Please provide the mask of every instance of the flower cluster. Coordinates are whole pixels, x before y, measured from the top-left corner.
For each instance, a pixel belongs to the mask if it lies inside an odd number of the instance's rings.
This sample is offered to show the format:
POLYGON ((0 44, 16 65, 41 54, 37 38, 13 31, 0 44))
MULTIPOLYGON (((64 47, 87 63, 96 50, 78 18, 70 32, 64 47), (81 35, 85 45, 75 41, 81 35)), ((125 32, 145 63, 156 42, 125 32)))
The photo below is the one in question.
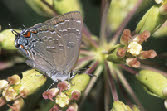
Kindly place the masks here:
POLYGON ((69 95, 69 92, 70 85, 67 81, 62 81, 64 82, 59 82, 56 88, 49 89, 49 90, 44 92, 43 95, 44 99, 48 99, 55 102, 55 105, 49 110, 52 111, 58 111, 66 106, 69 106, 66 111, 77 111, 78 107, 77 104, 76 104, 73 102, 79 100, 79 98, 81 94, 82 93, 78 90, 76 90, 70 91, 71 92, 69 95))
POLYGON ((0 98, 0 106, 5 106, 3 105, 8 104, 6 103, 10 101, 14 101, 14 102, 13 106, 11 106, 9 105, 11 109, 13 109, 15 111, 19 111, 21 107, 23 104, 22 105, 23 101, 22 99, 21 101, 21 99, 26 97, 28 92, 25 88, 21 87, 20 81, 20 77, 18 75, 14 75, 10 77, 9 76, 7 80, 0 80, 0 92, 2 96, 0 98))
MULTIPOLYGON (((157 53, 153 50, 148 50, 146 51, 142 50, 142 43, 147 40, 150 36, 150 32, 148 31, 144 31, 143 33, 134 35, 135 36, 132 36, 131 31, 128 29, 124 29, 123 33, 120 40, 120 44, 117 44, 116 48, 115 48, 116 50, 115 51, 117 58, 113 58, 116 59, 117 59, 118 62, 126 62, 126 64, 130 67, 140 67, 140 61, 139 63, 138 59, 142 59, 153 58, 157 56, 157 53)), ((113 55, 110 54, 108 59, 111 61, 113 60, 110 60, 113 55)), ((113 48, 112 50, 108 52, 110 53, 113 52, 113 48)))

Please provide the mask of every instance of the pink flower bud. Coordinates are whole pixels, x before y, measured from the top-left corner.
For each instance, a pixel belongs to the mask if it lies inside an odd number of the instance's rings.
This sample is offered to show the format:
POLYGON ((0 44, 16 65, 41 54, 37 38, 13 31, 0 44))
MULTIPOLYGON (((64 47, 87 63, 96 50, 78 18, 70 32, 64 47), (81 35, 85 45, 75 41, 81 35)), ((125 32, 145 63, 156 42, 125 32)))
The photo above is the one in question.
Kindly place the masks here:
POLYGON ((138 37, 138 43, 141 44, 145 41, 150 37, 150 32, 148 31, 144 31, 142 34, 138 35, 137 39, 138 37))
POLYGON ((147 51, 142 51, 140 55, 139 54, 139 58, 143 59, 150 58, 154 58, 158 55, 157 54, 154 50, 149 50, 147 51))
POLYGON ((56 105, 55 105, 48 111, 59 111, 59 107, 56 105))
POLYGON ((6 103, 6 101, 4 97, 0 97, 0 107, 5 105, 6 103))
POLYGON ((53 88, 49 90, 44 92, 43 95, 44 99, 51 99, 49 100, 54 101, 53 98, 54 97, 58 94, 59 90, 58 88, 53 88))
POLYGON ((123 58, 125 55, 127 50, 124 48, 119 48, 117 53, 118 57, 123 58))
POLYGON ((129 67, 140 67, 140 62, 136 60, 138 59, 136 58, 128 58, 127 57, 126 62, 129 67))
POLYGON ((128 44, 128 41, 132 38, 131 31, 128 29, 124 29, 122 36, 120 40, 121 44, 126 44, 124 45, 128 44))
POLYGON ((18 101, 17 99, 11 107, 9 104, 10 109, 12 109, 12 111, 20 111, 24 104, 24 100, 22 99, 18 99, 18 101))
POLYGON ((59 82, 57 86, 59 88, 60 92, 63 91, 68 90, 70 85, 67 81, 62 81, 64 82, 59 82))
POLYGON ((75 102, 74 104, 70 105, 66 111, 78 111, 78 106, 75 102))
POLYGON ((17 84, 16 85, 20 83, 20 77, 18 75, 14 75, 10 77, 8 77, 8 81, 10 82, 10 86, 11 85, 17 84))
POLYGON ((75 101, 79 100, 81 93, 80 91, 74 90, 76 91, 72 91, 72 95, 70 99, 71 100, 77 100, 75 101))
POLYGON ((20 91, 20 96, 24 98, 28 95, 28 89, 27 91, 24 87, 24 89, 20 91))
POLYGON ((65 111, 76 111, 74 107, 73 106, 69 106, 69 108, 65 111))

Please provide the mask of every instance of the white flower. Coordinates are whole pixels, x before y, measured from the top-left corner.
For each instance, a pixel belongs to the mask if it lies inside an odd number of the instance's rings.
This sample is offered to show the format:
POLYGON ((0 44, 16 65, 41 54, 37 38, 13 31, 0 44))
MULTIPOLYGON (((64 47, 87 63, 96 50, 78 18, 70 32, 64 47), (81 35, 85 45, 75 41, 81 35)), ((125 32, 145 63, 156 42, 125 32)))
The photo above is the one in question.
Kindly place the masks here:
POLYGON ((142 50, 142 45, 137 43, 138 42, 132 41, 134 42, 129 43, 128 47, 127 52, 133 54, 131 55, 135 56, 139 55, 142 50))

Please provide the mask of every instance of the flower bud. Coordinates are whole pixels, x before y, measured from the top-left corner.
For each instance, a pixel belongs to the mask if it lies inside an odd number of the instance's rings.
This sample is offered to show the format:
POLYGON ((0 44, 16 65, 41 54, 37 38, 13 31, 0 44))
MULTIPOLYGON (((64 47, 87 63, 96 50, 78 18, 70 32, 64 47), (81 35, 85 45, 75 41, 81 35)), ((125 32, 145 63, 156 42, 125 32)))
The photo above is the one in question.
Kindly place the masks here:
POLYGON ((49 90, 44 92, 43 95, 44 99, 51 99, 49 100, 54 101, 53 98, 54 97, 59 93, 59 89, 57 88, 53 88, 49 90))
POLYGON ((164 88, 163 88, 162 92, 164 96, 166 96, 167 98, 167 87, 166 87, 164 88))
POLYGON ((18 75, 14 75, 10 77, 8 77, 8 81, 10 82, 10 85, 15 85, 13 84, 18 85, 20 82, 20 77, 18 75))
POLYGON ((70 105, 68 109, 65 111, 78 111, 78 106, 75 102, 74 104, 70 105))
POLYGON ((20 96, 24 98, 28 95, 28 90, 24 88, 24 90, 23 88, 20 92, 20 96))
POLYGON ((141 32, 141 34, 137 36, 138 39, 138 43, 141 44, 145 41, 150 37, 150 32, 145 30, 145 32, 144 30, 142 34, 141 32))
POLYGON ((126 60, 126 64, 130 67, 140 67, 140 62, 136 60, 138 59, 136 58, 127 58, 126 60))
POLYGON ((21 107, 22 108, 24 104, 24 100, 22 99, 18 99, 18 101, 17 99, 11 107, 10 105, 10 109, 12 109, 12 111, 21 111, 21 107))
POLYGON ((77 100, 75 101, 79 100, 79 98, 81 94, 81 92, 76 90, 72 91, 71 101, 72 100, 77 100))
POLYGON ((117 55, 121 58, 123 58, 124 57, 126 53, 126 49, 124 48, 118 48, 117 55))
POLYGON ((124 29, 123 33, 120 40, 120 43, 125 45, 128 44, 129 40, 132 38, 131 31, 128 29, 124 29))
POLYGON ((59 88, 60 92, 63 91, 68 90, 70 86, 70 84, 66 81, 62 81, 64 82, 59 82, 57 86, 59 88))
POLYGON ((55 105, 48 111, 60 111, 58 106, 56 105, 55 105))
POLYGON ((0 80, 0 90, 4 88, 8 87, 8 82, 5 80, 0 80))
POLYGON ((157 54, 154 50, 150 50, 146 51, 142 51, 140 55, 139 56, 140 59, 153 58, 154 58, 158 55, 157 54))
POLYGON ((6 103, 6 101, 4 97, 0 97, 0 107, 5 105, 6 103))

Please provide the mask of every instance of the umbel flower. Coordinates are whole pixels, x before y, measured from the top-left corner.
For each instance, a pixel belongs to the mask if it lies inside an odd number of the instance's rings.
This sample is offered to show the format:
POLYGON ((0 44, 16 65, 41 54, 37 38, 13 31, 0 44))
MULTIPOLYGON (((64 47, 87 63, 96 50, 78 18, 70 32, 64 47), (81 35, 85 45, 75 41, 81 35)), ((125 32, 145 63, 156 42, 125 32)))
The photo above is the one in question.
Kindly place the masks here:
MULTIPOLYGON (((83 11, 79 0, 54 0, 54 2, 47 0, 33 1, 35 0, 26 0, 26 3, 38 14, 44 16, 51 17, 71 11, 78 10, 82 13, 84 21, 85 21, 82 32, 82 41, 80 49, 80 55, 75 67, 76 72, 80 72, 75 77, 68 81, 59 82, 54 85, 54 87, 50 88, 51 81, 33 69, 27 71, 22 73, 22 78, 16 75, 10 77, 6 80, 0 80, 0 90, 1 94, 0 101, 0 106, 8 105, 11 110, 24 110, 24 106, 28 110, 34 110, 33 108, 39 108, 35 110, 55 111, 63 110, 70 111, 85 110, 95 109, 93 110, 130 111, 158 110, 157 105, 153 105, 153 100, 146 102, 147 100, 142 101, 141 98, 145 98, 146 93, 164 100, 164 104, 160 105, 165 109, 164 106, 167 107, 166 97, 167 97, 166 91, 167 87, 166 70, 157 63, 161 61, 165 63, 163 58, 166 58, 166 54, 161 54, 164 47, 157 48, 158 42, 155 47, 152 43, 156 40, 157 43, 160 38, 165 38, 167 35, 166 31, 167 27, 167 12, 166 8, 167 2, 166 0, 125 0, 121 1, 115 0, 101 0, 101 11, 100 16, 101 22, 97 22, 101 26, 97 28, 100 29, 99 34, 94 35, 89 23, 87 26, 87 18, 86 14, 90 11, 83 11), (148 108, 146 103, 151 103, 152 107, 148 108), (11 106, 10 101, 14 102, 11 106), (93 101, 92 104, 89 100, 93 101), (42 94, 43 100, 41 97, 42 94)), ((1 48, 6 50, 15 52, 13 35, 10 35, 10 30, 5 30, 1 32, 0 37, 1 48)), ((2 69, 9 67, 14 66, 16 62, 22 62, 25 60, 17 55, 17 59, 12 61, 11 65, 4 63, 2 69)), ((94 20, 94 22, 96 17, 92 13, 94 20)), ((7 61, 11 63, 11 60, 7 61)))

